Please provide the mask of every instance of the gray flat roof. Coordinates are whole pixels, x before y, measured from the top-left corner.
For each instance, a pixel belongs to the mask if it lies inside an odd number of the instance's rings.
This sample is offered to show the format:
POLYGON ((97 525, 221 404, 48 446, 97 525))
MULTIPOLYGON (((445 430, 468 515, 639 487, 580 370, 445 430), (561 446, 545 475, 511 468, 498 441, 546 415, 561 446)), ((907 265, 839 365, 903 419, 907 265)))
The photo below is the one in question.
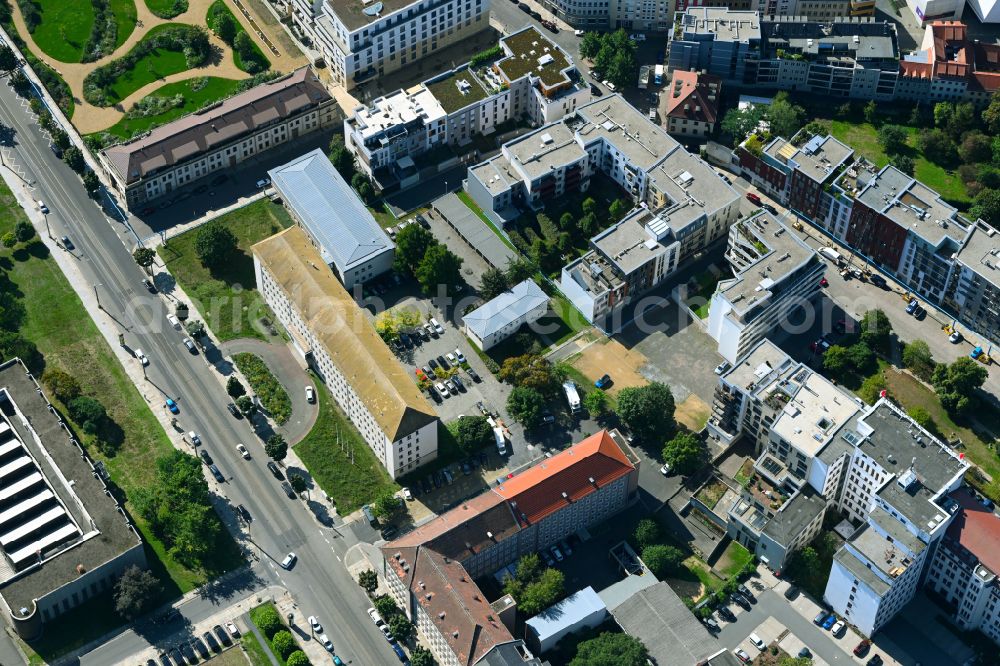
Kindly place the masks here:
POLYGON ((33 601, 80 577, 77 566, 91 572, 142 542, 115 500, 107 495, 105 485, 96 475, 90 459, 79 444, 73 443, 69 432, 60 422, 59 417, 49 409, 50 404, 16 358, 0 366, 0 387, 6 394, 0 394, 0 408, 22 443, 28 450, 49 487, 82 530, 82 542, 79 537, 43 552, 44 562, 24 570, 18 577, 1 584, 0 593, 15 614, 21 608, 32 608, 33 601), (28 420, 37 440, 14 412, 14 407, 28 420))
POLYGON ((761 36, 760 19, 757 11, 743 10, 734 10, 724 7, 690 7, 682 16, 682 24, 685 33, 698 35, 711 35, 715 41, 746 42, 752 40, 759 40, 761 36))
POLYGON ((498 155, 486 161, 469 168, 470 173, 474 174, 486 188, 490 194, 494 196, 509 189, 514 184, 521 181, 521 177, 513 170, 509 161, 504 155, 498 155))
POLYGON ((391 14, 416 4, 418 0, 380 0, 376 2, 366 3, 359 0, 324 0, 324 10, 332 10, 339 19, 349 30, 354 31, 362 28, 367 25, 384 19, 391 14), (378 12, 371 15, 365 13, 365 9, 372 9, 377 5, 381 8, 378 12))
POLYGON ((633 211, 621 221, 600 233, 591 239, 591 243, 606 257, 610 258, 616 267, 626 275, 643 266, 652 259, 666 250, 666 245, 676 242, 676 237, 668 236, 661 242, 657 242, 646 230, 646 225, 657 219, 657 215, 646 209, 639 208, 633 211))
POLYGON ((728 383, 745 391, 751 391, 757 388, 764 380, 773 375, 776 370, 786 371, 792 364, 791 358, 785 351, 769 340, 765 338, 737 361, 736 365, 723 375, 723 379, 728 383))
POLYGON ((678 144, 669 149, 661 161, 649 171, 649 182, 659 190, 668 195, 675 204, 664 213, 670 220, 672 227, 679 231, 686 223, 702 214, 710 215, 740 199, 740 194, 722 179, 716 171, 697 155, 691 153, 678 144))
POLYGON ((837 17, 830 21, 814 21, 802 16, 780 16, 770 18, 762 22, 762 31, 766 40, 768 57, 779 48, 803 53, 811 60, 832 60, 845 59, 861 61, 876 59, 890 59, 899 57, 895 24, 876 21, 870 17, 837 17))
POLYGON ((586 152, 576 141, 572 130, 563 122, 556 122, 545 126, 505 144, 503 150, 515 170, 524 174, 530 180, 541 177, 551 172, 553 168, 567 165, 586 158, 586 152))
POLYGON ((786 140, 771 142, 765 152, 781 161, 790 160, 799 165, 799 171, 815 181, 822 183, 855 153, 851 147, 830 136, 824 136, 816 135, 797 146, 786 140))
MULTIPOLYGON (((889 589, 889 584, 877 575, 874 571, 870 569, 852 552, 847 549, 847 543, 834 554, 834 560, 840 563, 857 578, 866 584, 879 596, 884 595, 889 589)), ((866 524, 862 529, 867 533, 874 533, 876 537, 882 539, 884 543, 888 543, 866 524)), ((856 533, 854 539, 860 538, 856 533)))
POLYGON ((480 254, 493 266, 500 269, 505 269, 516 257, 516 253, 502 241, 493 230, 460 199, 453 192, 433 201, 433 206, 460 235, 480 254))
POLYGON ((268 172, 274 185, 287 205, 313 238, 319 243, 322 256, 327 263, 335 263, 342 272, 395 247, 362 201, 336 170, 326 155, 320 149, 316 149, 268 172))
POLYGON ((788 546, 791 540, 800 534, 804 528, 825 511, 826 503, 822 496, 816 493, 810 486, 806 485, 802 490, 780 507, 780 509, 764 526, 763 532, 778 543, 784 546, 788 546))
POLYGON ((995 287, 1000 288, 1000 235, 994 229, 984 222, 977 222, 958 254, 959 261, 995 287))
POLYGON ((482 340, 540 306, 548 303, 548 297, 532 279, 527 279, 501 294, 475 310, 463 316, 463 323, 482 340))
POLYGON ((628 158, 630 162, 641 169, 648 170, 680 144, 664 130, 649 120, 647 116, 630 104, 619 94, 615 94, 597 99, 579 107, 576 113, 586 122, 577 127, 577 132, 585 146, 601 138, 613 145, 628 158))
POLYGON ((646 646, 653 662, 660 666, 691 666, 717 651, 717 644, 704 626, 685 605, 673 589, 665 582, 661 582, 641 590, 612 610, 612 614, 624 631, 638 639, 646 646))

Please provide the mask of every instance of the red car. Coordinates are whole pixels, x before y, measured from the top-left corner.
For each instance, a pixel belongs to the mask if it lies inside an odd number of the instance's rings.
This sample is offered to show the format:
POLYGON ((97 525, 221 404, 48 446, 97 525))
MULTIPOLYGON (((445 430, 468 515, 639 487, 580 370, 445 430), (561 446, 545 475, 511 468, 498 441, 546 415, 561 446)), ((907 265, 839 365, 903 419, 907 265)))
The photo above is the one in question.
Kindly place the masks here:
POLYGON ((865 656, 868 652, 870 648, 871 644, 870 640, 864 639, 854 648, 853 653, 856 656, 861 657, 865 656))
POLYGON ((756 205, 761 205, 762 202, 759 196, 751 192, 746 193, 746 198, 752 203, 756 205))
POLYGON ((821 278, 820 285, 822 288, 828 287, 829 283, 827 279, 824 277, 825 278, 821 278))

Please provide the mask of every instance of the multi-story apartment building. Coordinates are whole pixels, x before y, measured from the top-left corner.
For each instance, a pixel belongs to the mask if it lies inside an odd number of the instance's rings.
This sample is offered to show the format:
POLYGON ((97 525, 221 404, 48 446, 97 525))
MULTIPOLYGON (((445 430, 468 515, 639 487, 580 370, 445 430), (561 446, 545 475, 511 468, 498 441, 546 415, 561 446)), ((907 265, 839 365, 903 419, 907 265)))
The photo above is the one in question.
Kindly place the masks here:
POLYGON ((326 261, 304 230, 298 224, 254 245, 252 249, 258 291, 288 333, 293 345, 322 379, 338 404, 392 477, 401 476, 436 458, 439 421, 430 404, 371 325, 363 311, 332 272, 324 268, 326 261))
POLYGON ((709 311, 708 332, 719 344, 719 352, 729 363, 734 363, 785 321, 790 312, 812 301, 820 291, 820 281, 827 266, 815 251, 768 213, 761 210, 751 218, 738 221, 730 228, 726 256, 736 277, 721 281, 712 297, 709 311))
POLYGON ((337 105, 324 86, 309 68, 305 67, 273 81, 260 85, 207 108, 161 126, 132 141, 105 148, 99 155, 117 190, 124 196, 126 207, 135 209, 217 172, 231 169, 236 165, 307 134, 330 126, 340 118, 337 105))
POLYGON ((958 507, 949 494, 961 487, 968 464, 956 453, 919 426, 896 406, 884 398, 839 429, 837 444, 827 445, 831 456, 844 459, 844 477, 837 501, 837 508, 860 527, 836 553, 824 597, 834 611, 865 635, 870 636, 892 618, 913 596, 958 507))
POLYGON ((131 565, 147 567, 142 539, 109 487, 109 475, 101 462, 94 462, 82 444, 77 441, 22 361, 14 358, 0 365, 0 551, 0 608, 21 639, 38 638, 46 624, 57 634, 63 629, 59 616, 111 590, 124 570, 131 565))
POLYGON ((356 109, 344 122, 346 145, 355 154, 362 169, 383 185, 408 182, 417 178, 412 160, 438 147, 467 145, 477 136, 491 133, 508 121, 522 119, 537 125, 556 121, 590 99, 590 90, 565 51, 530 25, 500 40, 501 53, 491 60, 470 62, 432 78, 411 89, 397 91, 356 109))
POLYGON ((874 21, 871 17, 840 17, 828 22, 810 21, 800 16, 779 16, 761 20, 756 12, 736 11, 725 8, 692 8, 681 18, 681 36, 670 45, 669 69, 702 69, 721 78, 728 84, 810 92, 849 98, 887 100, 893 99, 899 71, 899 54, 895 24, 874 21))
POLYGON ((1000 257, 1000 236, 985 222, 970 223, 929 187, 891 166, 879 169, 863 158, 851 161, 852 150, 830 137, 811 137, 804 133, 790 141, 777 137, 761 150, 755 149, 753 135, 734 152, 738 163, 754 184, 792 209, 802 219, 809 222, 863 260, 878 266, 916 295, 951 312, 959 322, 992 340, 1000 340, 1000 309, 996 304, 998 278, 995 258, 1000 257))
POLYGON ((968 489, 962 488, 951 494, 949 498, 958 504, 955 516, 933 554, 926 578, 926 587, 953 612, 952 618, 959 628, 969 631, 978 629, 995 642, 1000 644, 1000 583, 998 577, 1000 563, 1000 518, 976 499, 968 489))
POLYGON ((486 658, 496 647, 515 642, 508 628, 473 581, 517 561, 521 556, 539 551, 581 529, 591 528, 617 514, 637 498, 639 460, 619 433, 604 430, 523 471, 381 548, 383 559, 380 575, 384 578, 393 598, 413 622, 439 664, 446 666, 468 666, 488 663, 486 658))
POLYGON ((969 39, 966 25, 958 21, 935 21, 926 26, 920 49, 904 56, 900 62, 900 76, 897 86, 897 98, 921 102, 956 101, 970 101, 980 108, 987 105, 992 94, 1000 88, 1000 45, 969 39))
POLYGON ((721 90, 721 80, 716 76, 685 70, 675 70, 664 92, 667 96, 666 115, 666 129, 671 135, 688 138, 697 138, 708 137, 713 133, 718 116, 721 90))
POLYGON ((439 50, 457 43, 486 28, 489 20, 489 0, 376 0, 361 2, 342 0, 293 0, 291 20, 296 29, 309 40, 329 67, 334 83, 349 90, 361 83, 406 67, 439 50))
POLYGON ((699 158, 687 152, 676 141, 617 94, 578 107, 576 113, 505 144, 499 156, 470 168, 465 188, 488 215, 500 224, 517 216, 519 208, 540 208, 548 201, 569 192, 586 191, 591 178, 599 174, 609 178, 632 195, 639 207, 618 223, 591 239, 592 251, 562 270, 561 288, 590 322, 614 328, 619 324, 612 316, 633 297, 658 285, 689 257, 723 237, 738 214, 739 195, 699 158))
POLYGON ((316 149, 268 172, 274 186, 292 217, 307 234, 327 265, 334 271, 346 289, 350 290, 390 270, 393 263, 395 246, 357 194, 337 171, 322 150, 316 149))
MULTIPOLYGON (((750 8, 759 10, 762 16, 768 17, 783 16, 791 16, 804 17, 811 21, 826 22, 839 17, 856 16, 874 16, 875 1, 870 0, 755 0, 750 8)), ((733 10, 742 8, 729 5, 733 10)))

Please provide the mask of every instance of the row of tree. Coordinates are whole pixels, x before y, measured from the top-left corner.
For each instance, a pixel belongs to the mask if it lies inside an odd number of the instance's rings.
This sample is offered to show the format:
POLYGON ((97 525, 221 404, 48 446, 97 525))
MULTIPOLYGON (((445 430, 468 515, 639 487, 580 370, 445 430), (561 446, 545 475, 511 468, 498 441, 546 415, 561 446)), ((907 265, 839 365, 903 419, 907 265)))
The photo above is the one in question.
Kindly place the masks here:
POLYGON ((592 70, 599 74, 603 79, 611 82, 617 89, 636 85, 639 67, 636 55, 637 45, 622 28, 614 32, 589 32, 584 35, 580 43, 580 51, 582 56, 593 61, 592 70))
POLYGON ((215 2, 210 6, 206 21, 211 30, 238 55, 244 71, 253 74, 267 69, 270 63, 262 53, 228 8, 223 2, 215 2))
POLYGON ((517 603, 519 611, 529 617, 536 615, 561 600, 565 595, 565 578, 561 571, 543 566, 538 553, 531 553, 522 557, 518 562, 514 576, 505 577, 503 589, 505 594, 510 594, 517 603))
POLYGON ((431 233, 418 224, 412 224, 403 228, 396 236, 395 268, 397 272, 412 275, 416 278, 425 294, 434 295, 440 290, 450 291, 455 290, 462 285, 461 269, 463 259, 454 254, 444 245, 438 242, 431 233))
POLYGON ((254 623, 267 639, 271 648, 283 662, 287 666, 309 666, 310 663, 306 654, 299 647, 295 638, 285 625, 280 615, 271 603, 252 610, 250 614, 254 623))

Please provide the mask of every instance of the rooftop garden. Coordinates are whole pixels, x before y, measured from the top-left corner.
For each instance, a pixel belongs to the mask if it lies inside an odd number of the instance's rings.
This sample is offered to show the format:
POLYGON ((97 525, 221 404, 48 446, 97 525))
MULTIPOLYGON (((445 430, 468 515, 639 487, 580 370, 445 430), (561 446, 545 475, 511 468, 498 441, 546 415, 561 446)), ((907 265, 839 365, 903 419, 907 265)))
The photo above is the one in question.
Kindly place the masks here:
POLYGON ((553 86, 565 80, 562 70, 570 66, 563 52, 536 29, 532 28, 507 37, 503 40, 513 54, 498 64, 509 80, 515 80, 530 72, 539 77, 545 86, 553 86), (551 61, 543 65, 539 65, 539 59, 546 55, 551 56, 551 61))
POLYGON ((431 83, 424 84, 447 113, 452 113, 473 103, 486 99, 488 95, 486 88, 470 68, 463 68, 431 83))

